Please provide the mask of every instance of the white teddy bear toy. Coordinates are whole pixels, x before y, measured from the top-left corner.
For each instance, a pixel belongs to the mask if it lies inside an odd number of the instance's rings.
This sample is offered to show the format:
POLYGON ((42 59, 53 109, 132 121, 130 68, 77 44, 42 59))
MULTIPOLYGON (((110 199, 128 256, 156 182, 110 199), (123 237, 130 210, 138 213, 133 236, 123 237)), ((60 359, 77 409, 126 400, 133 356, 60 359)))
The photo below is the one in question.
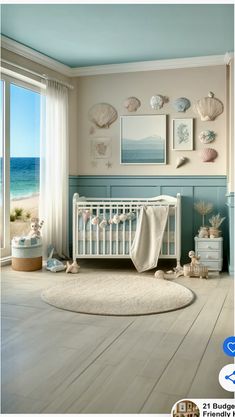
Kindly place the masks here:
POLYGON ((35 238, 40 238, 41 236, 41 229, 44 223, 44 221, 39 222, 39 218, 32 218, 31 221, 31 226, 30 224, 31 229, 28 235, 28 237, 35 238))

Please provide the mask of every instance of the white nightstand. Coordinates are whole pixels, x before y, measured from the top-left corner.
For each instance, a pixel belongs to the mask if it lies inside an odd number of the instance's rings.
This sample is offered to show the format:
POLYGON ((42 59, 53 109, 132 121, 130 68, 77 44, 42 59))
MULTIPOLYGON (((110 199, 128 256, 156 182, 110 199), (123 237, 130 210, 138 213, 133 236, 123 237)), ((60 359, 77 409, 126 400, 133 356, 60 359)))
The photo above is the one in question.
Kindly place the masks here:
POLYGON ((203 238, 195 237, 195 252, 197 256, 200 256, 200 262, 204 265, 208 267, 208 270, 213 270, 220 271, 222 270, 223 258, 223 237, 211 239, 209 238, 203 238))

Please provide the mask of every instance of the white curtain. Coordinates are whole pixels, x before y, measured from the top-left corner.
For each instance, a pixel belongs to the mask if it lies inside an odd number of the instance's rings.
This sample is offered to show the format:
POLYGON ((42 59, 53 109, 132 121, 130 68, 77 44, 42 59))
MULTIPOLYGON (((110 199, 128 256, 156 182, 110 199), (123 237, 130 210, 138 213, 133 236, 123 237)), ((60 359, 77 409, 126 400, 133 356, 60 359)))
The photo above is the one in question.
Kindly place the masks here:
POLYGON ((46 252, 46 248, 51 245, 55 248, 55 252, 60 256, 64 256, 68 255, 68 88, 53 80, 46 80, 46 92, 42 99, 41 114, 41 133, 40 166, 40 202, 39 206, 40 218, 45 221, 42 232, 43 237, 44 255, 46 252))

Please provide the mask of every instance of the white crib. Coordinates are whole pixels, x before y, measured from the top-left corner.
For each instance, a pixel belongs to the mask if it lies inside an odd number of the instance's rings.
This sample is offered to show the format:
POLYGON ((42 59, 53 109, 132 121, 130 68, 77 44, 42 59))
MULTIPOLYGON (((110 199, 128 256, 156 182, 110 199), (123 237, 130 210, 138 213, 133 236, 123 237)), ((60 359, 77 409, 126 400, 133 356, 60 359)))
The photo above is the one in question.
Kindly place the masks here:
POLYGON ((73 260, 80 258, 130 258, 130 250, 134 237, 140 211, 142 206, 150 206, 169 205, 169 213, 159 258, 164 259, 176 259, 178 265, 180 264, 181 248, 181 197, 179 193, 174 197, 163 195, 152 198, 135 198, 131 199, 125 198, 121 199, 115 198, 89 198, 81 197, 76 193, 73 197, 73 260))

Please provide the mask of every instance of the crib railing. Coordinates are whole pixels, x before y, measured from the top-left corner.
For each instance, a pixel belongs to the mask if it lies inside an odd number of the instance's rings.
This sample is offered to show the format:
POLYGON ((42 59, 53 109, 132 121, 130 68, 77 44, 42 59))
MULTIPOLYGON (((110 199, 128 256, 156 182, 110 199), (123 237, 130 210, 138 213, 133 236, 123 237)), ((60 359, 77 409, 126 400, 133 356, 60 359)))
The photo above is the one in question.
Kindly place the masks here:
POLYGON ((156 206, 169 205, 169 213, 164 234, 163 242, 159 258, 175 258, 178 264, 180 261, 180 255, 181 237, 180 233, 181 227, 181 222, 180 193, 176 197, 164 196, 160 196, 153 199, 130 199, 126 198, 122 199, 96 199, 98 198, 86 199, 74 193, 73 202, 73 259, 80 258, 129 258, 131 245, 133 241, 141 207, 146 206, 156 206), (107 226, 101 227, 101 223, 102 219, 107 222, 107 226), (121 214, 124 220, 119 222, 121 214), (97 224, 93 224, 95 219, 97 219, 97 224))

